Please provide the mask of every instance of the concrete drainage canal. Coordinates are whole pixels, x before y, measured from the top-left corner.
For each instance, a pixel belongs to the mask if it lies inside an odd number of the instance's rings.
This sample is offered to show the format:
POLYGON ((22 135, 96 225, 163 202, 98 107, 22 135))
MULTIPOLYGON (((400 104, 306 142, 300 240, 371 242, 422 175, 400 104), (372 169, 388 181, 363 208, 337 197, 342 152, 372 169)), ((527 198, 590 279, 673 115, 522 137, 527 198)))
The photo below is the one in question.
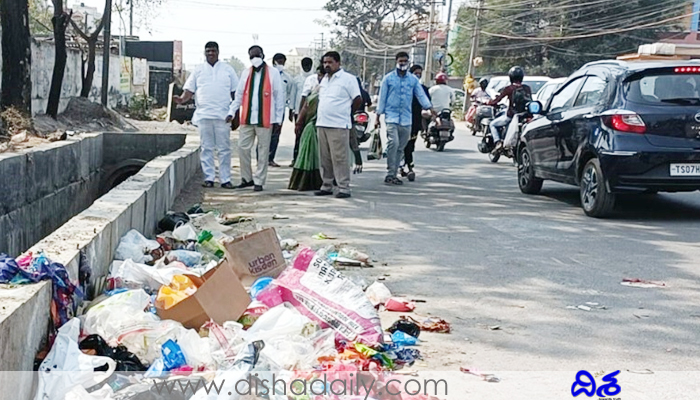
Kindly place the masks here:
POLYGON ((14 387, 12 391, 1 391, 0 398, 27 399, 31 397, 33 374, 22 374, 18 371, 34 371, 34 357, 46 342, 53 314, 51 299, 62 294, 52 292, 52 279, 33 284, 23 284, 42 276, 42 268, 29 272, 13 274, 9 261, 13 255, 44 253, 52 262, 63 264, 72 281, 78 282, 89 265, 91 272, 88 287, 104 280, 120 239, 130 230, 135 229, 150 237, 155 231, 158 220, 163 217, 188 181, 199 170, 199 140, 195 135, 174 134, 101 133, 83 135, 79 138, 43 145, 18 153, 0 153, 0 282, 12 274, 15 279, 0 287, 0 388, 14 387))

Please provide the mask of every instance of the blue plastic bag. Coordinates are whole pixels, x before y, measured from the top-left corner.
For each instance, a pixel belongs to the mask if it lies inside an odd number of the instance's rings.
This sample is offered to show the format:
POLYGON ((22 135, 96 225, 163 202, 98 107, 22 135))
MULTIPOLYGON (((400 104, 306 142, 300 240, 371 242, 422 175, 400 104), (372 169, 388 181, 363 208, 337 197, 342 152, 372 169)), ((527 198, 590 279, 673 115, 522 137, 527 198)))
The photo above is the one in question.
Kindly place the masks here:
POLYGON ((253 300, 256 300, 258 294, 266 288, 273 280, 273 278, 269 277, 264 277, 257 279, 251 286, 250 291, 250 295, 253 300))
POLYGON ((418 339, 405 333, 401 331, 396 331, 391 335, 392 341, 395 345, 402 346, 412 346, 417 344, 418 339))
POLYGON ((187 365, 186 359, 179 345, 171 339, 164 343, 162 346, 163 363, 166 371, 168 371, 187 365))
POLYGON ((10 283, 12 280, 18 273, 20 269, 16 261, 4 253, 0 253, 0 283, 5 284, 10 283))

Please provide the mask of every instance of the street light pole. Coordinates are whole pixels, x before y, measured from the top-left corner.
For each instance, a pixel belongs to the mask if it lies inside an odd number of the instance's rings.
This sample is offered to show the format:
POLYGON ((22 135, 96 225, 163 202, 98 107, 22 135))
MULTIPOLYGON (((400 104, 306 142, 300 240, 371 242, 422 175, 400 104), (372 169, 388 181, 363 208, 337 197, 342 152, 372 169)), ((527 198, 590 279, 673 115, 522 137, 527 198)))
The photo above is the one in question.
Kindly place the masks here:
POLYGON ((430 12, 428 29, 426 49, 426 69, 427 75, 425 80, 426 86, 430 86, 430 82, 432 81, 432 42, 433 36, 432 32, 433 28, 433 23, 435 11, 435 4, 434 0, 429 0, 431 1, 430 8, 430 12))
POLYGON ((108 103, 109 83, 110 48, 111 42, 111 16, 112 0, 106 0, 107 2, 105 10, 107 15, 102 16, 105 20, 103 37, 104 41, 103 58, 102 79, 101 102, 103 106, 107 107, 108 103))
POLYGON ((449 0, 449 2, 447 20, 446 36, 445 47, 447 49, 449 49, 449 38, 451 22, 451 18, 452 10, 453 0, 449 0))
POLYGON ((470 53, 468 69, 468 76, 472 76, 474 59, 476 55, 476 50, 478 46, 479 42, 480 24, 481 11, 483 0, 479 0, 478 4, 477 2, 476 18, 470 53))

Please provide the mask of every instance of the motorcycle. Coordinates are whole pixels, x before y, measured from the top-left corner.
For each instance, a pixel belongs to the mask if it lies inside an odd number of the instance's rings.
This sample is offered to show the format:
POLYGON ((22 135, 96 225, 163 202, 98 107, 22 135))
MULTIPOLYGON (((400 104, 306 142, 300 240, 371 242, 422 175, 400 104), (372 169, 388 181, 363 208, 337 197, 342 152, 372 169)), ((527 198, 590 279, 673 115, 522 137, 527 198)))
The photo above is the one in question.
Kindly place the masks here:
POLYGON ((482 133, 483 131, 482 121, 486 118, 492 120, 494 119, 494 111, 493 107, 487 104, 479 102, 473 102, 468 113, 467 122, 467 128, 472 131, 472 136, 474 136, 478 133, 482 133))
POLYGON ((361 111, 354 114, 353 119, 353 130, 357 138, 359 144, 363 143, 369 140, 372 135, 368 128, 370 118, 368 113, 361 111))
MULTIPOLYGON (((478 149, 481 153, 488 154, 489 160, 493 163, 497 163, 502 156, 512 159, 515 164, 515 148, 503 145, 500 149, 496 150, 496 145, 490 130, 491 119, 485 118, 481 121, 483 136, 482 140, 478 145, 478 149)), ((516 114, 513 119, 518 121, 517 134, 519 136, 524 126, 532 119, 533 115, 528 111, 516 114)), ((498 118, 507 112, 507 106, 499 105, 499 111, 494 118, 498 118)), ((505 139, 508 126, 498 128, 500 136, 505 139)))
POLYGON ((444 151, 445 145, 454 140, 454 129, 455 131, 454 123, 451 118, 451 110, 445 109, 440 112, 436 121, 431 123, 426 132, 420 133, 425 142, 426 148, 430 148, 432 145, 436 145, 438 153, 444 151))

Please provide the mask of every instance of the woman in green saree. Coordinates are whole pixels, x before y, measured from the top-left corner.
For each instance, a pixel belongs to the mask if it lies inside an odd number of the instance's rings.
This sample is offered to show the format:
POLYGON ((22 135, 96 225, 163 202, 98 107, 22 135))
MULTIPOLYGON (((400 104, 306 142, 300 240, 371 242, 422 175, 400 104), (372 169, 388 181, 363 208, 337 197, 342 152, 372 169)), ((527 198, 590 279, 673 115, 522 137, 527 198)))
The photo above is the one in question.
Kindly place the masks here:
POLYGON ((319 190, 322 185, 322 180, 320 172, 320 159, 316 123, 318 100, 318 87, 306 98, 306 102, 298 118, 304 120, 304 129, 301 136, 299 151, 289 183, 288 189, 302 191, 306 191, 319 190))

